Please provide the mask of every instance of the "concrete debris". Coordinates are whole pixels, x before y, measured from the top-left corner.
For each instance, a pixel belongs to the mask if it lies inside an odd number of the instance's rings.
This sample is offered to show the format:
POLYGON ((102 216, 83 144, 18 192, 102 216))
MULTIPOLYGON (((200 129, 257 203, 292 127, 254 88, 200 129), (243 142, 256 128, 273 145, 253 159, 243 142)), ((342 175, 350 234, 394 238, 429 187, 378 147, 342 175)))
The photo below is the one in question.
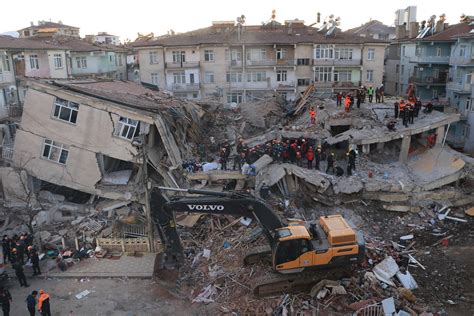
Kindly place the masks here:
POLYGON ((75 297, 79 300, 85 297, 91 293, 89 290, 85 290, 75 295, 75 297))
POLYGON ((413 277, 410 273, 409 271, 401 272, 402 271, 397 271, 396 275, 398 279, 405 288, 410 289, 417 289, 418 287, 418 285, 413 277))
POLYGON ((387 284, 395 287, 395 285, 391 279, 398 272, 399 268, 397 264, 394 259, 390 256, 388 257, 373 268, 373 272, 376 277, 381 281, 387 284))

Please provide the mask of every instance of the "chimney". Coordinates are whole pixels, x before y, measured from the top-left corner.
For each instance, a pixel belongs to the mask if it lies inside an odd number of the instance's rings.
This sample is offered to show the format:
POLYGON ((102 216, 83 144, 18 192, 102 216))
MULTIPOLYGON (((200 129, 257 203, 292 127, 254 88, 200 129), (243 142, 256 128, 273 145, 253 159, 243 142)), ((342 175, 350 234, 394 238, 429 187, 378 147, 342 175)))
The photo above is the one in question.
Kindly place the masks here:
POLYGON ((34 22, 32 20, 30 23, 30 26, 34 26, 34 22))
POLYGON ((435 31, 436 33, 444 31, 444 21, 442 20, 438 20, 436 23, 435 27, 435 31))
POLYGON ((396 38, 398 39, 405 38, 406 36, 406 26, 404 25, 400 25, 396 26, 396 38))
POLYGON ((418 34, 419 27, 419 23, 417 22, 410 22, 409 38, 416 38, 416 37, 418 34))

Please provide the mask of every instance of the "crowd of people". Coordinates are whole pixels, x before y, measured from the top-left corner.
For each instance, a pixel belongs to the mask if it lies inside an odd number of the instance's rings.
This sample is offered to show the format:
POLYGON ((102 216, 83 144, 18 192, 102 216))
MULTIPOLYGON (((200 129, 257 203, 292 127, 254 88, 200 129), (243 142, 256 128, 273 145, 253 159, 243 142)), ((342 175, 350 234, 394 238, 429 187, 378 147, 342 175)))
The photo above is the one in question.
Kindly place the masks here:
MULTIPOLYGON (((1 243, 2 247, 3 260, 5 264, 10 263, 13 269, 21 287, 29 287, 24 271, 24 267, 27 262, 30 261, 33 269, 33 276, 41 275, 39 254, 37 250, 33 245, 33 236, 26 233, 18 235, 16 234, 11 237, 4 235, 1 243)), ((45 293, 43 289, 39 291, 33 291, 26 300, 27 302, 27 307, 30 315, 35 315, 36 307, 36 303, 38 306, 38 311, 43 315, 50 315, 49 298, 49 294, 45 293)), ((4 315, 9 315, 10 305, 12 299, 11 295, 7 289, 3 287, 0 287, 0 302, 4 315)))
MULTIPOLYGON (((419 116, 420 111, 422 111, 423 106, 422 101, 418 98, 410 98, 406 101, 402 99, 400 101, 394 102, 394 119, 389 120, 387 124, 387 128, 392 131, 396 131, 396 123, 398 118, 401 118, 403 126, 408 127, 409 124, 413 124, 415 119, 419 116)), ((433 105, 430 101, 424 106, 425 108, 423 111, 425 113, 431 113, 433 110, 433 105)))
POLYGON ((384 103, 384 88, 383 83, 381 86, 374 89, 372 86, 366 87, 362 86, 361 88, 352 90, 352 91, 347 93, 339 92, 336 95, 336 106, 341 107, 344 101, 344 108, 347 113, 351 111, 353 107, 355 101, 358 109, 363 102, 364 104, 367 96, 369 103, 372 103, 374 95, 375 93, 375 103, 384 103))

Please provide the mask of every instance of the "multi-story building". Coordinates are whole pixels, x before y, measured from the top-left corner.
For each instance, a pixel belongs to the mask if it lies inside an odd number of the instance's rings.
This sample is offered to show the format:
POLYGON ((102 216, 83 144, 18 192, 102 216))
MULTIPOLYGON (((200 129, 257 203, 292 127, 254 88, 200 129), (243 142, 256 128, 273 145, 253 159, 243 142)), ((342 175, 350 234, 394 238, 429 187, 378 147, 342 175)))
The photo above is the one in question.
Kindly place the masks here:
POLYGON ((108 34, 107 32, 100 32, 96 35, 86 35, 85 38, 88 41, 92 43, 112 44, 113 45, 120 45, 120 37, 115 35, 108 34))
POLYGON ((274 21, 263 26, 238 26, 231 22, 216 22, 210 27, 181 34, 163 36, 153 39, 141 39, 132 44, 138 52, 138 58, 140 66, 140 78, 143 83, 154 85, 161 89, 172 91, 175 96, 198 99, 213 96, 221 97, 225 103, 240 103, 270 92, 277 93, 289 100, 293 100, 313 82, 318 90, 329 95, 339 89, 346 90, 363 85, 378 85, 382 84, 384 53, 387 42, 336 31, 335 28, 318 32, 318 29, 304 25, 304 21, 294 20, 280 24, 274 21))
POLYGON ((38 25, 34 25, 33 21, 30 26, 17 31, 19 32, 21 38, 40 37, 50 37, 63 36, 79 38, 80 36, 79 32, 80 28, 63 24, 61 21, 56 22, 44 21, 38 21, 38 25))

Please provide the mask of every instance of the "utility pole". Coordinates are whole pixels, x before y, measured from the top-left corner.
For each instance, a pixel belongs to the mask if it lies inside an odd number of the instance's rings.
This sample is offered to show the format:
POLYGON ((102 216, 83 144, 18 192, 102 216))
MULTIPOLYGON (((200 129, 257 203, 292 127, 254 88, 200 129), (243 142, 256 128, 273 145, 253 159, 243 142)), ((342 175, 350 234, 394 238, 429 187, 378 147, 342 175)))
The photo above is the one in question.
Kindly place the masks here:
POLYGON ((151 214, 150 199, 150 195, 149 191, 151 187, 151 183, 148 176, 148 163, 147 148, 146 135, 142 135, 142 144, 143 166, 143 183, 145 191, 145 212, 147 223, 147 229, 150 248, 150 252, 155 252, 154 246, 153 223, 151 214))

